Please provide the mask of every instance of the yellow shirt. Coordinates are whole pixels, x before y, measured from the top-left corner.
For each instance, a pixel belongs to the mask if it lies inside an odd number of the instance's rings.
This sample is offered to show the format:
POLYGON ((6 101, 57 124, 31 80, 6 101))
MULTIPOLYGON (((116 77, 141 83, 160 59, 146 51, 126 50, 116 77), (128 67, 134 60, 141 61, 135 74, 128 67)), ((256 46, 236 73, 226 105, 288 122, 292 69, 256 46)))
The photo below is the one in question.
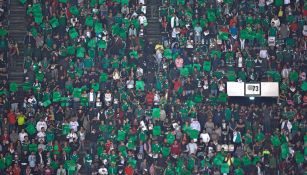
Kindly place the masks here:
POLYGON ((24 125, 26 119, 24 115, 18 115, 17 117, 17 121, 18 125, 24 125))

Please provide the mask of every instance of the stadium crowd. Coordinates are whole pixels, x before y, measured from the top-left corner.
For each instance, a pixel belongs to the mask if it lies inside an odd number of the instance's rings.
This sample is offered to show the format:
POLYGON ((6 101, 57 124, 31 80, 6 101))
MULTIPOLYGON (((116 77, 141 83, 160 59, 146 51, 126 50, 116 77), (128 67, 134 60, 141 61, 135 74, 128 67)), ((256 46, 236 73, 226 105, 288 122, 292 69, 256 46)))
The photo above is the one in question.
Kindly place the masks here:
MULTIPOLYGON (((163 0, 159 9, 161 28, 161 42, 155 43, 149 41, 146 34, 148 22, 146 8, 147 2, 143 0, 40 0, 20 0, 21 5, 27 8, 27 34, 24 40, 24 84, 18 84, 3 78, 0 87, 0 129, 1 133, 0 154, 0 174, 15 175, 64 175, 83 174, 116 175, 120 174, 181 175, 212 175, 227 174, 244 175, 306 174, 307 138, 306 132, 307 100, 307 83, 306 79, 307 61, 307 0, 168 0, 163 0), (243 104, 239 102, 229 102, 226 90, 226 81, 253 82, 279 82, 280 94, 275 104, 243 104)), ((1 42, 6 41, 7 34, 1 34, 1 42)), ((1 45, 1 53, 9 52, 1 45)))

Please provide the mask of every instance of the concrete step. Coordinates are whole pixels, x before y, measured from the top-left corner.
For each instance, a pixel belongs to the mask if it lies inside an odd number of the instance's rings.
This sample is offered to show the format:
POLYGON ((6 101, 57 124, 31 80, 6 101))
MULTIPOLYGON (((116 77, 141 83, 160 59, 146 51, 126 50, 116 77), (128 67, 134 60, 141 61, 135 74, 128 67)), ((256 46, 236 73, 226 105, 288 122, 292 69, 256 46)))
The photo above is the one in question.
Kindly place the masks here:
POLYGON ((11 20, 9 21, 10 25, 15 24, 20 24, 25 25, 25 20, 11 20))
POLYGON ((149 22, 147 30, 152 30, 156 31, 160 30, 160 24, 150 24, 149 22))
POLYGON ((18 7, 11 8, 11 10, 10 11, 13 16, 17 16, 16 13, 17 12, 18 12, 24 15, 26 14, 25 8, 20 6, 16 6, 18 7))
POLYGON ((156 23, 154 22, 160 23, 159 20, 159 18, 157 17, 151 17, 147 19, 148 23, 156 23))
POLYGON ((11 0, 11 5, 15 5, 22 6, 22 4, 17 0, 11 0))
POLYGON ((149 36, 156 35, 160 35, 160 33, 156 31, 147 31, 147 35, 149 36))
POLYGON ((9 21, 10 21, 8 29, 9 30, 9 34, 13 39, 19 43, 20 52, 20 56, 15 58, 14 59, 14 60, 10 62, 8 71, 9 77, 9 82, 11 82, 22 83, 24 78, 23 66, 24 60, 22 54, 23 56, 23 42, 26 32, 26 17, 25 19, 26 14, 26 10, 25 6, 21 5, 19 1, 20 0, 11 0, 10 13, 8 17, 9 21))
POLYGON ((14 77, 8 76, 9 82, 14 82, 18 84, 23 84, 24 80, 23 77, 14 77))

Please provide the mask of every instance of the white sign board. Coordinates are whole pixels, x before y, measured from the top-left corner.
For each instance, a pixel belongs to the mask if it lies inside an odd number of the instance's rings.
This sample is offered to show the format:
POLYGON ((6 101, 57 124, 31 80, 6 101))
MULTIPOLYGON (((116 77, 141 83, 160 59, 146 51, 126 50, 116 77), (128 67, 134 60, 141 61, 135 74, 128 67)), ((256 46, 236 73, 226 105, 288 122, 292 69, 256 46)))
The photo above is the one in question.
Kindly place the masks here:
POLYGON ((244 82, 227 82, 227 95, 230 96, 245 96, 244 92, 244 88, 245 84, 244 82))
POLYGON ((261 82, 261 97, 279 97, 279 83, 277 82, 261 82))
POLYGON ((245 97, 243 96, 250 97, 250 96, 257 97, 278 97, 279 95, 279 86, 278 82, 257 82, 253 83, 237 82, 227 82, 227 94, 228 96, 239 97, 245 97))
POLYGON ((262 94, 260 93, 261 91, 260 83, 245 83, 245 96, 259 96, 262 94))

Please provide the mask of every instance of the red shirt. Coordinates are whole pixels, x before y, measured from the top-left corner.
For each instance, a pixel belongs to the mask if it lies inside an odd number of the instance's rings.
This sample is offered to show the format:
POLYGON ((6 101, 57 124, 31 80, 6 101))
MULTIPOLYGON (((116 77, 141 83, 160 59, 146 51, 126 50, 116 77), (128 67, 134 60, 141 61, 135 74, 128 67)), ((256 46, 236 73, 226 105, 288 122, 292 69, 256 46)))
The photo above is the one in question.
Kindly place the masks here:
POLYGON ((149 92, 146 96, 146 102, 148 105, 152 105, 153 103, 154 97, 154 93, 153 92, 149 92))
POLYGON ((45 168, 45 175, 51 175, 52 173, 51 169, 47 168, 46 170, 45 168))
POLYGON ((125 166, 125 174, 128 175, 133 175, 134 173, 134 171, 132 167, 131 166, 127 166, 126 168, 125 166))
POLYGON ((182 85, 181 81, 179 80, 175 81, 174 82, 174 90, 177 91, 178 91, 178 90, 182 85))
POLYGON ((172 145, 171 146, 171 154, 180 155, 181 151, 180 146, 179 144, 174 144, 172 145))
POLYGON ((13 175, 20 175, 21 171, 22 170, 18 167, 15 167, 14 165, 13 170, 13 175))
POLYGON ((112 143, 110 142, 111 143, 106 143, 105 146, 106 152, 109 153, 110 151, 110 150, 112 143))
POLYGON ((8 143, 9 139, 9 135, 7 134, 3 134, 1 140, 3 141, 7 141, 8 143))
POLYGON ((122 110, 115 112, 114 117, 116 119, 120 120, 121 123, 123 123, 124 118, 124 114, 122 110))
POLYGON ((11 112, 9 113, 8 114, 8 120, 9 124, 16 124, 16 117, 15 113, 11 112))

